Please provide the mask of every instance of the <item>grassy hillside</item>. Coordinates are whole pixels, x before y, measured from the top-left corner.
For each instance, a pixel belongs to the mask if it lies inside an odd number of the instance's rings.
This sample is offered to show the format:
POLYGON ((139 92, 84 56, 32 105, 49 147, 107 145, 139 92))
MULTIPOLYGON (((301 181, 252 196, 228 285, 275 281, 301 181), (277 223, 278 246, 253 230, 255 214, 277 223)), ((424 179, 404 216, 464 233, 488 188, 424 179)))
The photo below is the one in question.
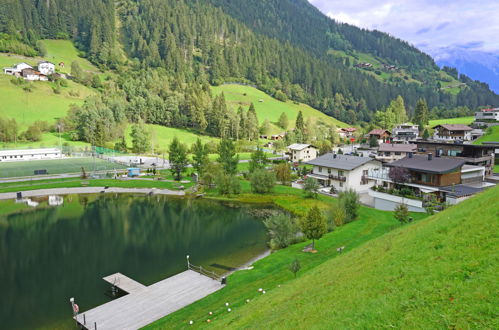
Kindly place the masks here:
MULTIPOLYGON (((196 327, 201 327, 210 325, 205 321, 209 318, 213 321, 211 325, 221 328, 245 328, 240 326, 232 326, 226 319, 227 315, 225 303, 229 302, 234 314, 240 316, 239 309, 246 304, 246 299, 251 299, 250 304, 259 304, 261 294, 257 291, 260 287, 268 291, 266 295, 272 295, 286 284, 295 282, 293 275, 288 269, 289 265, 295 258, 299 259, 302 269, 297 275, 305 274, 329 260, 339 257, 336 249, 345 245, 345 251, 352 251, 369 241, 401 226, 391 212, 381 211, 361 206, 359 214, 359 219, 328 234, 316 242, 317 253, 302 253, 303 247, 311 242, 303 242, 278 251, 265 258, 254 263, 254 269, 239 271, 229 276, 227 287, 187 307, 152 324, 147 328, 156 329, 174 329, 189 327, 188 321, 193 320, 196 327), (207 314, 211 311, 215 314, 211 317, 207 314)), ((227 200, 254 203, 264 203, 277 205, 295 214, 303 215, 314 205, 326 211, 338 200, 324 196, 314 199, 303 198, 303 191, 284 186, 276 186, 274 193, 266 195, 253 195, 249 193, 249 186, 248 182, 243 182, 243 194, 227 200)), ((410 214, 417 221, 426 217, 425 213, 410 214)), ((248 328, 260 329, 263 324, 251 324, 248 328)), ((284 328, 295 329, 296 325, 287 324, 284 328)), ((307 301, 313 299, 306 297, 307 301)), ((212 196, 210 191, 207 196, 212 196)))
POLYGON ((469 125, 474 122, 474 117, 472 116, 466 116, 468 117, 464 117, 452 118, 444 119, 430 120, 429 123, 429 127, 433 127, 437 125, 444 124, 462 124, 469 125))
POLYGON ((486 131, 486 134, 479 139, 475 141, 474 140, 474 144, 481 144, 484 142, 499 142, 499 126, 493 126, 486 131))
MULTIPOLYGON (((454 328, 465 329, 498 328, 499 283, 497 277, 499 258, 497 253, 499 224, 498 186, 447 210, 418 223, 405 226, 369 242, 338 257, 329 260, 309 271, 301 271, 297 279, 268 291, 266 295, 259 295, 248 303, 238 303, 230 313, 220 309, 212 323, 198 322, 201 327, 211 325, 220 328, 328 328, 332 326, 339 328, 404 328, 417 329, 454 328)), ((254 291, 260 286, 268 287, 264 278, 255 278, 254 291)), ((241 301, 248 294, 241 291, 239 296, 231 297, 236 301, 241 301)), ((302 260, 306 260, 308 256, 296 250, 295 255, 302 260)), ((187 325, 189 314, 184 314, 183 324, 187 325)), ((275 264, 276 271, 287 266, 275 264)), ((256 270, 265 265, 256 264, 256 270)), ((338 232, 331 235, 342 235, 338 232)))
POLYGON ((74 46, 72 42, 67 40, 43 40, 42 42, 44 43, 47 49, 47 54, 45 57, 46 60, 53 62, 56 66, 57 70, 62 71, 60 72, 70 73, 71 65, 72 61, 77 61, 83 70, 88 71, 97 72, 98 70, 95 66, 86 59, 78 56, 78 50, 74 46), (59 66, 60 61, 64 63, 64 67, 59 66))
MULTIPOLYGON (((300 110, 301 110, 305 118, 312 118, 315 120, 320 120, 329 125, 335 125, 339 127, 348 127, 349 125, 325 114, 305 104, 296 104, 290 101, 286 102, 282 102, 275 99, 261 91, 253 87, 234 84, 228 84, 219 86, 213 87, 214 94, 217 95, 223 92, 227 101, 228 105, 236 110, 240 105, 247 109, 252 102, 255 105, 256 113, 261 124, 266 118, 272 123, 276 123, 283 112, 289 117, 291 129, 294 125, 294 122, 300 110)), ((280 132, 283 130, 274 125, 274 132, 280 132)))

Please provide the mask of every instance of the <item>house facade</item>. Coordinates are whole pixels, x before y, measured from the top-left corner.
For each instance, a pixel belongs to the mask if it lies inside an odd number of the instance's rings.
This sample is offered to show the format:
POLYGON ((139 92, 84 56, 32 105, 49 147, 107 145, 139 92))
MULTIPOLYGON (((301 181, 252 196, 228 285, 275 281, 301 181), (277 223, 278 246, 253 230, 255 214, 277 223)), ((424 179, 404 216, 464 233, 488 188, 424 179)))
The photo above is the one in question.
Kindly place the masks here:
POLYGON ((354 134, 357 130, 357 128, 353 127, 350 127, 346 128, 339 128, 338 130, 338 134, 340 137, 341 138, 350 138, 354 137, 354 134))
POLYGON ((12 67, 4 68, 4 74, 14 75, 16 76, 20 76, 23 69, 33 69, 31 68, 33 67, 28 64, 23 62, 15 65, 12 67))
POLYGON ((63 157, 62 150, 55 148, 42 148, 40 149, 31 149, 9 150, 4 150, 0 151, 0 162, 19 161, 39 160, 52 159, 58 159, 63 157))
POLYGON ((388 130, 382 129, 373 129, 375 130, 371 130, 367 135, 368 142, 373 136, 378 140, 378 143, 385 143, 389 141, 392 133, 388 130))
POLYGON ((472 137, 471 133, 473 130, 472 128, 466 125, 460 124, 444 124, 433 127, 434 131, 433 139, 436 141, 471 141, 472 137))
POLYGON ((419 127, 418 125, 406 124, 400 124, 393 128, 392 133, 392 142, 397 143, 407 143, 418 140, 419 135, 419 127))
POLYGON ((55 73, 55 64, 52 63, 47 61, 42 61, 38 63, 38 71, 42 74, 47 76, 55 73))
POLYGON ((426 155, 415 155, 411 154, 403 159, 386 164, 382 169, 369 172, 369 178, 377 180, 377 186, 368 192, 374 200, 375 208, 383 210, 394 210, 397 205, 403 204, 407 205, 410 211, 419 212, 425 212, 425 206, 434 198, 441 202, 457 203, 482 190, 484 186, 482 184, 485 167, 466 165, 464 160, 451 157, 438 157, 430 153, 426 155))
POLYGON ((390 162, 404 158, 410 153, 416 153, 418 147, 414 144, 388 143, 384 143, 379 145, 377 154, 375 158, 382 162, 390 162))
POLYGON ((494 108, 490 109, 484 109, 475 113, 475 121, 480 122, 495 122, 499 123, 499 108, 494 108))
POLYGON ((431 153, 434 155, 445 157, 453 157, 465 161, 465 164, 483 167, 485 168, 485 176, 489 176, 493 175, 493 170, 495 163, 495 147, 491 145, 476 145, 470 144, 448 143, 442 142, 418 141, 414 144, 417 146, 417 153, 425 155, 431 153))
POLYGON ((289 146, 288 147, 288 154, 290 158, 289 158, 292 162, 296 162, 307 161, 312 160, 316 158, 318 154, 318 150, 315 146, 308 144, 293 144, 289 146))
POLYGON ((313 166, 312 173, 307 176, 317 180, 322 187, 333 187, 339 192, 351 189, 358 192, 365 192, 375 184, 375 180, 369 179, 368 176, 369 171, 381 168, 381 162, 370 158, 328 153, 306 163, 313 166))

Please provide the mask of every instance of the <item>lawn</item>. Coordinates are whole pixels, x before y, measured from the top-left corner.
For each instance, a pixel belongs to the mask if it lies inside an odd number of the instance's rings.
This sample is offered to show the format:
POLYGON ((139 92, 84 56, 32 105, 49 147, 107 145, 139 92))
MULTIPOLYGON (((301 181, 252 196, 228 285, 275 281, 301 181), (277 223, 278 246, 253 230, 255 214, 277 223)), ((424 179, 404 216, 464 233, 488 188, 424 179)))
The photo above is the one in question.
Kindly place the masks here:
POLYGON ((318 255, 302 254, 298 245, 256 263, 254 270, 241 272, 229 278, 229 284, 225 289, 154 324, 150 328, 174 328, 187 327, 188 321, 193 319, 197 327, 208 327, 244 329, 268 328, 319 329, 325 328, 376 329, 384 328, 407 329, 498 329, 499 283, 497 279, 498 260, 497 255, 499 221, 498 186, 424 220, 404 226, 393 224, 396 229, 377 238, 373 231, 382 231, 382 223, 390 223, 381 216, 367 221, 363 219, 334 232, 318 242, 318 255), (303 265, 295 280, 286 267, 297 256, 303 265), (353 249, 336 257, 334 247, 342 245, 353 249), (215 312, 211 324, 206 322, 208 310, 215 312), (228 313, 223 306, 224 300, 231 303, 232 312, 228 313), (264 296, 255 292, 260 286, 268 290, 264 296), (308 264, 313 258, 322 259, 323 263, 308 264), (328 254, 329 244, 333 247, 329 257, 323 256, 328 254))
MULTIPOLYGON (((301 264, 300 277, 327 261, 338 257, 337 248, 345 245, 345 252, 349 252, 371 240, 401 226, 394 218, 393 213, 361 207, 358 220, 338 228, 334 232, 327 234, 321 239, 316 242, 317 254, 301 252, 304 246, 311 242, 300 243, 276 252, 254 264, 254 269, 239 271, 229 276, 227 287, 193 304, 154 323, 147 328, 156 329, 167 329, 189 327, 189 321, 193 320, 196 327, 210 326, 205 320, 209 319, 213 321, 212 325, 219 326, 219 320, 225 323, 219 328, 235 328, 224 320, 227 316, 225 303, 229 302, 231 308, 235 311, 247 304, 246 299, 250 300, 249 304, 253 304, 253 299, 259 299, 262 294, 257 291, 260 287, 270 293, 293 281, 293 274, 287 269, 292 260, 298 258, 301 264), (207 314, 213 312, 212 317, 207 314)), ((294 209, 302 206, 304 211, 316 203, 328 207, 336 200, 323 196, 318 200, 302 199, 302 191, 288 187, 278 186, 274 194, 269 196, 269 200, 274 200, 278 196, 282 199, 280 203, 290 206, 294 209), (295 204, 304 204, 299 207, 295 204)), ((418 221, 427 216, 424 214, 411 214, 418 221)), ((236 200, 251 201, 249 194, 241 197, 236 200)), ((254 201, 263 201, 259 196, 254 196, 254 201)), ((262 324, 249 328, 263 328, 262 324)), ((289 324, 285 328, 297 328, 289 324)), ((304 296, 306 290, 300 294, 304 296)), ((293 308, 289 311, 297 309, 293 308)))
POLYGON ((97 158, 66 158, 68 159, 52 160, 24 161, 16 162, 4 162, 0 163, 0 177, 9 177, 32 176, 34 175, 34 170, 46 169, 49 174, 76 173, 80 173, 83 166, 88 173, 95 170, 99 171, 104 170, 121 169, 125 168, 124 166, 97 158))
MULTIPOLYGON (((291 101, 285 102, 278 101, 265 93, 253 87, 234 84, 227 84, 211 88, 216 96, 223 92, 229 106, 236 110, 239 106, 243 106, 246 110, 252 102, 255 105, 256 113, 261 124, 266 118, 272 123, 277 123, 280 115, 284 112, 288 116, 290 123, 290 128, 294 127, 294 123, 300 109, 306 119, 310 117, 316 120, 321 120, 325 123, 331 125, 335 125, 339 127, 347 127, 348 125, 313 108, 304 104, 296 104, 291 101)), ((282 132, 283 130, 274 125, 272 133, 282 132)))
POLYGON ((499 142, 499 126, 493 126, 487 130, 485 135, 473 142, 473 144, 481 144, 484 142, 499 142))
POLYGON ((472 116, 467 116, 469 117, 464 117, 452 118, 444 119, 430 120, 429 122, 429 126, 432 127, 443 124, 462 124, 469 125, 474 122, 474 117, 472 116))
POLYGON ((65 116, 71 104, 82 104, 84 99, 93 92, 89 89, 81 85, 68 81, 69 86, 62 89, 62 94, 55 94, 52 89, 52 83, 48 82, 32 82, 34 88, 32 92, 25 92, 21 86, 17 86, 11 83, 11 76, 0 74, 0 81, 1 100, 0 105, 0 116, 10 118, 15 118, 20 128, 24 129, 37 120, 44 120, 52 124, 57 119, 65 116), (77 97, 69 95, 70 92, 77 93, 77 97))
POLYGON ((45 45, 47 49, 47 55, 45 59, 55 64, 56 64, 56 69, 61 72, 70 73, 71 68, 71 64, 73 61, 77 61, 82 69, 86 71, 98 72, 97 68, 85 58, 79 57, 78 52, 74 45, 71 41, 67 40, 41 40, 45 45), (64 67, 59 66, 60 61, 64 63, 64 67))

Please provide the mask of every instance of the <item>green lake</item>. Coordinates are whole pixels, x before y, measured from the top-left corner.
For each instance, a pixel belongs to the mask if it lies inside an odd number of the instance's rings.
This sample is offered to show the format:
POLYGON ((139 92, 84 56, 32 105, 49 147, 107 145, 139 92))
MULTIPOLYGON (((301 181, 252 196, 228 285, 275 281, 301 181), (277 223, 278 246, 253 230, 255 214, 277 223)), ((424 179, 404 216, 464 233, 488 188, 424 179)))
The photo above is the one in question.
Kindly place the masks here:
POLYGON ((235 205, 200 199, 196 200, 155 196, 107 195, 95 195, 65 196, 63 206, 49 207, 43 198, 38 208, 28 208, 10 201, 0 201, 0 329, 59 329, 76 328, 71 318, 72 314, 69 298, 74 297, 82 312, 111 300, 110 287, 101 277, 120 272, 145 285, 149 285, 170 276, 186 270, 186 255, 190 255, 191 263, 205 267, 220 274, 242 265, 266 251, 267 234, 263 222, 254 215, 259 206, 235 205))

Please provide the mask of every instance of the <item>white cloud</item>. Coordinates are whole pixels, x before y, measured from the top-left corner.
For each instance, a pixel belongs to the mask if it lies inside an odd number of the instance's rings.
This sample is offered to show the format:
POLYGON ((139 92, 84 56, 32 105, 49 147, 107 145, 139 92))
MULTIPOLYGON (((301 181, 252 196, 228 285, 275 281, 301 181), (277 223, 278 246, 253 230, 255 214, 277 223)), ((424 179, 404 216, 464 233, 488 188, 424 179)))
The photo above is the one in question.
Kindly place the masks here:
POLYGON ((333 19, 365 28, 380 30, 407 41, 430 53, 436 53, 442 49, 464 45, 468 48, 499 54, 499 0, 484 0, 480 1, 466 0, 416 0, 380 1, 376 2, 368 0, 308 0, 333 19))

